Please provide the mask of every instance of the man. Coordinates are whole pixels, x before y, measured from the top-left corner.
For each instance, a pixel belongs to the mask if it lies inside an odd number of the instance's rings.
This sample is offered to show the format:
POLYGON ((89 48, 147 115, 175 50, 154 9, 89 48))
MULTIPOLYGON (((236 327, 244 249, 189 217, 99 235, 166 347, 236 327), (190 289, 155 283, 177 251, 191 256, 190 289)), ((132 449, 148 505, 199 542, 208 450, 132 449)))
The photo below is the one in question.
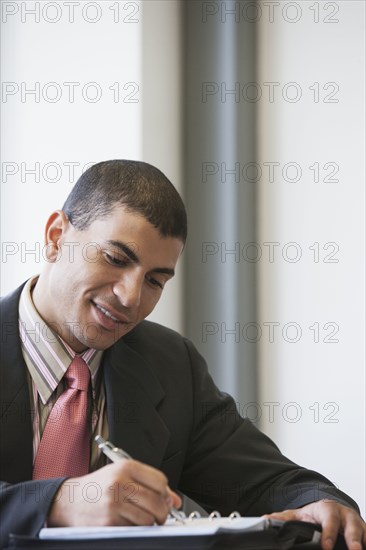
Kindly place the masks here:
POLYGON ((172 331, 144 320, 155 307, 168 280, 172 277, 186 238, 186 214, 182 201, 173 186, 159 170, 145 163, 118 160, 99 163, 85 172, 75 185, 62 210, 54 212, 47 222, 45 234, 46 261, 42 273, 2 300, 1 309, 2 350, 1 361, 1 476, 2 482, 1 543, 5 544, 9 533, 36 535, 41 526, 124 525, 163 523, 171 507, 182 504, 177 490, 189 496, 209 511, 216 509, 225 515, 235 509, 244 515, 274 514, 281 519, 302 519, 322 523, 322 545, 325 550, 332 550, 338 531, 343 531, 350 550, 359 550, 366 541, 366 528, 354 502, 319 474, 302 468, 285 458, 270 440, 237 414, 233 400, 215 387, 204 362, 190 342, 172 331), (136 459, 109 465, 93 441, 97 432, 125 450, 136 459), (82 371, 86 374, 84 387, 75 382, 82 371))

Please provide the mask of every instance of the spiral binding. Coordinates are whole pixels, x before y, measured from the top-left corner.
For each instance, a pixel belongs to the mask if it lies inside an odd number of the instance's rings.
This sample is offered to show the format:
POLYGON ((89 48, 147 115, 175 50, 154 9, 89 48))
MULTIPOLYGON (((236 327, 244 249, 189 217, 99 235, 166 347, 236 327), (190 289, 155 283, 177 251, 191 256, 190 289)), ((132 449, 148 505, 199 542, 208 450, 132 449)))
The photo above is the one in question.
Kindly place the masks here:
MULTIPOLYGON (((189 522, 189 521, 193 521, 197 519, 201 519, 202 517, 200 513, 201 512, 195 511, 191 512, 188 516, 182 511, 178 511, 179 514, 181 518, 182 519, 189 522)), ((212 511, 206 519, 210 521, 212 521, 218 519, 222 517, 219 511, 212 511)), ((241 517, 241 514, 237 511, 232 511, 228 517, 228 519, 233 520, 241 517)), ((179 520, 170 516, 170 517, 173 521, 178 522, 179 520)))

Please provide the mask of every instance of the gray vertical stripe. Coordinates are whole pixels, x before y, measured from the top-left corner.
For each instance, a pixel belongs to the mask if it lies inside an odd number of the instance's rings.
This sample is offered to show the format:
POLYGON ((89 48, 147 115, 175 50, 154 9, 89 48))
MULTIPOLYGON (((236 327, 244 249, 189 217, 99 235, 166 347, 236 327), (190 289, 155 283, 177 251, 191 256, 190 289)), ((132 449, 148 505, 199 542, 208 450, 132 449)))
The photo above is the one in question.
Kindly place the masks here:
POLYGON ((185 161, 186 201, 189 213, 189 237, 186 250, 185 331, 208 361, 211 373, 220 387, 234 395, 242 408, 249 402, 256 400, 256 344, 243 337, 248 324, 256 321, 255 263, 244 260, 241 251, 247 242, 255 242, 255 183, 246 181, 242 177, 242 169, 247 163, 256 161, 255 140, 256 104, 245 100, 242 91, 246 83, 255 82, 256 33, 254 24, 241 19, 239 23, 235 14, 230 15, 229 10, 242 10, 245 2, 190 2, 184 2, 185 20, 185 75, 186 87, 185 118, 186 124, 185 161), (207 13, 207 8, 219 10, 214 16, 207 13), (216 173, 212 176, 207 173, 208 168, 216 173), (235 167, 238 173, 229 174, 235 167))

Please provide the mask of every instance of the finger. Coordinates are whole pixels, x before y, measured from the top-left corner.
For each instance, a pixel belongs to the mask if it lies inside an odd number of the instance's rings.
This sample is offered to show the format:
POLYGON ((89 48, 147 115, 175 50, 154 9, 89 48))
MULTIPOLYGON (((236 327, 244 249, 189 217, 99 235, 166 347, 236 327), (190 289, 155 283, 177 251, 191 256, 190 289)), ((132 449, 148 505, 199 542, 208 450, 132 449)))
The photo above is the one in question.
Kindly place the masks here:
POLYGON ((134 460, 130 460, 124 464, 123 471, 124 476, 130 477, 131 481, 135 481, 140 485, 144 486, 162 495, 167 496, 168 481, 165 475, 157 469, 145 464, 134 460))
POLYGON ((171 505, 171 496, 163 496, 142 486, 140 490, 139 498, 134 500, 133 504, 138 507, 142 509, 146 512, 150 514, 154 517, 154 521, 159 524, 163 524, 167 518, 171 505))
POLYGON ((286 511, 272 513, 270 514, 265 514, 262 516, 263 518, 283 520, 284 521, 289 521, 299 519, 297 512, 299 511, 295 510, 284 510, 286 511))
POLYGON ((344 532, 344 536, 347 547, 350 550, 362 550, 363 531, 361 527, 357 528, 358 527, 346 527, 345 531, 344 532))
POLYGON ((349 550, 358 550, 362 549, 362 544, 364 543, 366 547, 366 526, 362 519, 352 512, 344 514, 344 535, 345 541, 349 550))
POLYGON ((341 518, 337 508, 333 507, 328 507, 319 509, 320 512, 318 519, 322 526, 321 547, 322 545, 323 550, 332 550, 334 546, 337 539, 338 534, 342 526, 341 522, 341 518))
POLYGON ((292 521, 296 520, 300 521, 304 521, 312 523, 318 523, 311 514, 307 513, 306 508, 302 509, 286 510, 282 512, 267 514, 261 517, 272 519, 276 519, 284 521, 292 521))
POLYGON ((112 524, 114 525, 139 526, 144 526, 153 525, 156 521, 154 515, 143 509, 137 506, 132 503, 125 503, 123 507, 122 506, 118 512, 118 520, 112 524))
POLYGON ((169 502, 169 506, 172 507, 174 507, 178 509, 181 508, 182 504, 182 500, 180 496, 171 489, 168 487, 169 502))
MULTIPOLYGON (((122 516, 124 515, 124 509, 127 505, 130 515, 136 509, 142 510, 155 520, 159 524, 163 524, 169 512, 171 504, 171 498, 168 492, 161 494, 136 482, 129 481, 122 484, 115 483, 111 488, 113 491, 113 498, 114 504, 122 516)), ((127 520, 134 521, 136 525, 138 521, 147 521, 140 518, 134 518, 129 515, 127 520)), ((152 522, 150 520, 148 524, 152 522)))
POLYGON ((139 506, 149 512, 153 511, 154 516, 157 523, 164 523, 169 512, 172 507, 180 508, 182 504, 182 500, 180 496, 173 491, 167 486, 165 494, 158 493, 151 489, 135 482, 131 482, 123 486, 125 488, 133 486, 135 490, 124 497, 125 501, 127 498, 129 502, 139 506))

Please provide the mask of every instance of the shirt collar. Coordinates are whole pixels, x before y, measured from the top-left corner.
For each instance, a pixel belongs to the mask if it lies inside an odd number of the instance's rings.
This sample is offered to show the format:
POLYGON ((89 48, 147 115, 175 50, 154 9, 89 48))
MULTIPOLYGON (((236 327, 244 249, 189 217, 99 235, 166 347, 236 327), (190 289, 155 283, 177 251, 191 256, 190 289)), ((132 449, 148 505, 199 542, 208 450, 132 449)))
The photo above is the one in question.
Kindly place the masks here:
MULTIPOLYGON (((45 322, 35 308, 32 297, 32 289, 36 284, 38 276, 32 278, 27 282, 22 291, 19 304, 19 325, 23 354, 31 376, 43 403, 46 403, 62 379, 65 373, 76 354, 45 322)), ((90 348, 80 354, 90 369, 93 388, 102 356, 103 351, 90 348)))

